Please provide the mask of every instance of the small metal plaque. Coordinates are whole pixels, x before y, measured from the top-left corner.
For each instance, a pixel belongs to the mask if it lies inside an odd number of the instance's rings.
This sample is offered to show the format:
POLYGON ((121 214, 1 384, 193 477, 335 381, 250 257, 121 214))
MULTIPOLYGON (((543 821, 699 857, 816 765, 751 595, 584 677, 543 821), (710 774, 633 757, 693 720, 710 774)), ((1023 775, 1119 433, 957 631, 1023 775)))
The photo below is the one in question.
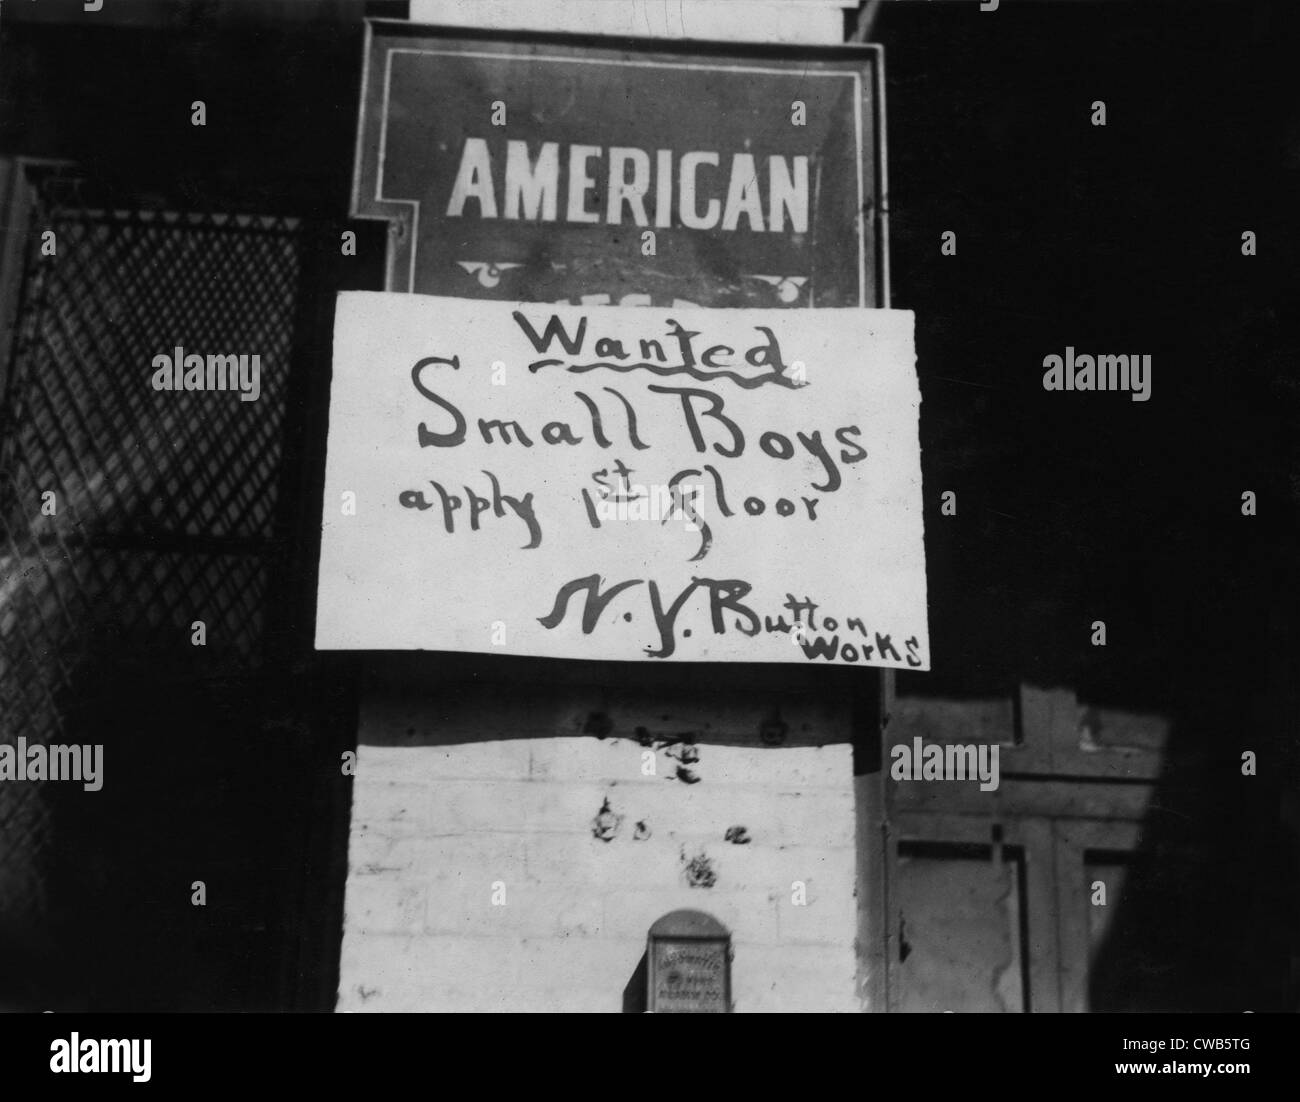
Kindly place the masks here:
POLYGON ((666 916, 651 928, 649 940, 649 1010, 656 1013, 727 1013, 730 1009, 730 937, 724 928, 709 916, 687 911, 666 916))
POLYGON ((658 1012, 680 1012, 725 1013, 727 1009, 726 984, 726 945, 714 942, 658 942, 655 947, 655 974, 654 1009, 658 1012))

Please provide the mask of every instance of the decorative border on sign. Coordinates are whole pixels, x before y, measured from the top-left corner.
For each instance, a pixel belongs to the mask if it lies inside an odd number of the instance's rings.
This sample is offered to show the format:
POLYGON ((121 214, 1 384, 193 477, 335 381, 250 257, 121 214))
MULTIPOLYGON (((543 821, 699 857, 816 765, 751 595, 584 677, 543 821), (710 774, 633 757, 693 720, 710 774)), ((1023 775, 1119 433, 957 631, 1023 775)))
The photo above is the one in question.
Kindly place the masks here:
POLYGON ((665 69, 789 76, 792 69, 759 64, 763 59, 789 59, 820 63, 853 62, 854 70, 808 67, 801 76, 847 79, 853 82, 858 202, 858 306, 889 306, 889 284, 883 88, 883 49, 869 45, 763 47, 742 43, 637 40, 630 50, 655 57, 576 57, 548 53, 468 48, 472 45, 490 46, 493 42, 544 49, 547 45, 610 51, 628 50, 621 40, 579 35, 505 32, 425 27, 402 22, 367 20, 351 211, 352 217, 390 221, 386 290, 412 292, 418 248, 420 201, 385 197, 383 189, 387 139, 392 58, 396 54, 665 69), (872 96, 876 189, 867 211, 863 107, 868 90, 872 96), (876 249, 877 302, 867 302, 866 219, 873 212, 878 230, 876 249), (368 142, 375 142, 375 135, 366 131, 370 100, 378 90, 377 148, 372 159, 375 179, 373 194, 363 194, 368 142), (467 49, 390 45, 389 39, 434 38, 449 44, 464 40, 467 49), (373 88, 372 62, 378 62, 382 50, 382 89, 373 88), (864 88, 863 67, 869 60, 874 78, 871 89, 864 88), (665 59, 683 53, 682 61, 665 59), (706 56, 707 61, 685 59, 706 56))

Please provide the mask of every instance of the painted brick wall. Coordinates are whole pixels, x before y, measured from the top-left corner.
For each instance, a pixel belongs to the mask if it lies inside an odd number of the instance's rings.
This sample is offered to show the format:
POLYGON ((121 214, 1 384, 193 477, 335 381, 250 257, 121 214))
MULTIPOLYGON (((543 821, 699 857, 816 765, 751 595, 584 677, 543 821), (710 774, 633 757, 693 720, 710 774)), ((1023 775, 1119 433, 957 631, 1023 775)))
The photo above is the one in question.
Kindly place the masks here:
MULTIPOLYGON (((719 695, 709 676, 682 667, 673 698, 695 702, 683 705, 569 692, 425 696, 384 688, 367 693, 359 733, 359 770, 355 779, 338 1010, 620 1011, 654 919, 679 907, 709 911, 732 931, 735 1010, 860 1010, 855 937, 866 920, 864 899, 855 897, 855 829, 872 820, 862 782, 856 810, 847 709, 830 703, 782 706, 786 731, 779 746, 764 744, 758 726, 772 715, 772 694, 719 695), (669 740, 688 732, 695 738, 700 760, 687 766, 697 783, 674 779, 682 751, 669 740), (703 853, 717 877, 711 888, 688 886, 684 863, 703 853), (609 842, 593 837, 593 821, 606 799, 621 823, 609 842), (746 827, 749 844, 728 844, 723 836, 733 825, 746 827), (793 881, 805 884, 807 906, 792 903, 793 881), (655 775, 642 774, 644 750, 654 751, 655 775), (505 906, 492 906, 493 884, 504 884, 505 906), (639 820, 650 835, 635 838, 639 820)), ((572 0, 412 0, 413 22, 782 42, 840 42, 849 0, 713 1, 679 5, 572 0)))
POLYGON ((408 694, 371 693, 363 715, 352 816, 339 1011, 621 1011, 652 922, 669 911, 686 907, 710 912, 732 931, 735 1011, 856 1011, 855 806, 847 717, 824 704, 784 709, 782 745, 764 746, 758 731, 765 714, 756 701, 721 701, 676 714, 631 703, 594 713, 606 737, 580 733, 594 725, 588 708, 555 704, 555 694, 522 700, 463 699, 451 709, 408 694), (689 886, 686 863, 703 854, 716 879, 710 888, 689 886), (612 839, 596 838, 594 821, 607 799, 612 839), (728 828, 740 826, 751 840, 743 845, 724 840, 728 828), (685 733, 694 738, 698 761, 677 741, 685 733), (806 905, 795 904, 796 880, 804 885, 806 905), (684 757, 693 782, 677 777, 684 757))

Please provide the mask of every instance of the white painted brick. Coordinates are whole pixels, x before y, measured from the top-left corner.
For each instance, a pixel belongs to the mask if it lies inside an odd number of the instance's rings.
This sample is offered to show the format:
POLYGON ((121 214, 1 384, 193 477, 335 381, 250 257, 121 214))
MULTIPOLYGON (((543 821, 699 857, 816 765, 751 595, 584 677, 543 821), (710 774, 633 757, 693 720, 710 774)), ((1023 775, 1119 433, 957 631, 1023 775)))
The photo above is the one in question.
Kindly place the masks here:
POLYGON ((655 890, 610 892, 604 898, 604 932, 607 937, 645 940, 651 925, 666 914, 679 909, 701 910, 711 914, 731 932, 734 942, 776 944, 779 939, 775 902, 767 894, 754 891, 728 891, 716 889, 692 889, 683 887, 673 891, 655 890))
MULTIPOLYGON (((435 786, 414 781, 383 780, 373 777, 362 780, 359 776, 353 788, 352 818, 353 831, 360 822, 393 838, 414 833, 426 834, 433 833, 425 821, 424 809, 436 800, 435 786)), ((453 830, 444 830, 439 833, 458 833, 453 830)))
POLYGON ((339 1010, 396 1010, 529 1011, 621 1010, 621 992, 644 951, 647 927, 664 911, 683 905, 708 910, 732 929, 735 952, 733 987, 738 1011, 852 1011, 857 1009, 854 992, 853 915, 847 912, 842 933, 848 940, 832 947, 808 947, 773 941, 771 910, 742 893, 693 892, 675 899, 656 893, 641 893, 639 898, 606 898, 607 913, 617 916, 618 931, 607 921, 607 937, 544 938, 478 937, 454 934, 433 937, 403 938, 373 934, 345 944, 339 1010), (375 993, 361 1000, 359 987, 375 993), (614 936, 629 928, 632 936, 614 936))
POLYGON ((349 875, 355 872, 375 872, 383 869, 395 844, 394 837, 381 829, 377 824, 354 820, 349 839, 348 854, 349 875))
POLYGON ((856 843, 856 823, 854 797, 851 785, 841 794, 819 792, 801 793, 778 793, 774 805, 776 812, 776 836, 794 843, 807 846, 850 847, 856 843))
POLYGON ((809 883, 805 897, 807 901, 803 906, 794 904, 789 893, 777 897, 775 908, 779 941, 786 945, 801 944, 844 945, 847 937, 851 944, 856 928, 856 902, 850 886, 838 881, 809 883))
POLYGON ((557 986, 550 989, 519 987, 511 989, 471 987, 439 987, 412 994, 383 1008, 390 1012, 440 1013, 447 1012, 477 1014, 502 1013, 619 1013, 622 1008, 622 989, 583 989, 570 986, 557 986))
POLYGON ((383 867, 399 871, 403 876, 432 881, 451 875, 467 873, 485 881, 520 879, 525 874, 523 841, 526 835, 476 833, 421 837, 399 837, 391 841, 381 857, 383 867))
POLYGON ((531 756, 529 775, 534 780, 566 781, 602 784, 612 781, 630 782, 642 779, 641 767, 643 748, 635 739, 601 739, 585 736, 569 738, 542 738, 530 740, 531 756))
POLYGON ((359 946, 346 946, 338 1010, 481 1011, 572 1011, 597 1007, 616 1012, 621 1009, 622 992, 644 952, 644 941, 588 939, 519 939, 462 937, 386 938, 373 936, 359 946), (363 1000, 361 987, 371 994, 363 1000))
POLYGON ((374 932, 419 934, 424 930, 426 905, 425 886, 419 883, 372 876, 350 877, 345 890, 345 928, 363 935, 374 932))
POLYGON ((737 846, 721 841, 718 835, 664 834, 636 843, 626 829, 608 844, 585 835, 533 834, 523 840, 528 878, 548 883, 564 883, 595 888, 685 886, 683 850, 687 860, 703 851, 713 864, 721 886, 729 889, 754 887, 766 892, 789 892, 792 880, 842 882, 851 893, 856 872, 855 851, 848 848, 825 848, 794 846, 784 849, 753 844, 737 846))
POLYGON ((434 934, 460 934, 476 936, 537 937, 597 936, 601 933, 603 914, 601 898, 595 891, 579 892, 570 887, 543 887, 522 878, 514 882, 504 881, 504 905, 493 905, 490 882, 438 885, 431 885, 427 894, 428 906, 426 929, 434 934))
POLYGON ((632 825, 626 821, 614 841, 604 843, 587 834, 532 834, 523 841, 528 877, 540 883, 567 885, 599 892, 625 886, 657 885, 670 888, 680 883, 682 867, 676 847, 670 840, 652 837, 640 842, 632 840, 632 825))
POLYGON ((832 745, 817 747, 755 748, 707 745, 699 747, 700 761, 692 767, 701 779, 701 785, 744 784, 800 791, 825 788, 842 790, 852 784, 852 751, 849 745, 832 745))
POLYGON ((621 993, 633 974, 645 950, 645 939, 584 938, 580 939, 533 939, 524 942, 520 986, 530 990, 605 990, 621 1004, 621 993))
POLYGON ((425 931, 438 935, 456 935, 479 938, 520 936, 516 914, 509 905, 511 895, 509 881, 505 882, 505 905, 493 905, 493 882, 485 877, 449 875, 428 886, 425 931))
POLYGON ((381 793, 369 792, 363 800, 354 800, 354 813, 373 815, 391 833, 409 836, 461 835, 475 833, 518 833, 541 830, 586 830, 600 807, 606 791, 603 786, 521 781, 446 780, 426 787, 412 784, 392 785, 381 793))
POLYGON ((582 988, 567 985, 527 992, 525 998, 531 1011, 537 1013, 621 1013, 623 998, 621 986, 613 985, 597 988, 582 988))
POLYGON ((752 887, 777 893, 788 899, 792 881, 798 880, 810 884, 841 884, 845 892, 851 895, 856 871, 856 851, 848 847, 822 847, 792 846, 781 848, 756 843, 710 847, 710 853, 715 854, 721 878, 729 888, 752 887))
POLYGON ((395 936, 371 935, 351 940, 345 936, 341 965, 341 989, 359 984, 380 989, 392 994, 410 988, 434 996, 438 991, 477 987, 487 990, 506 991, 519 986, 525 961, 522 939, 514 937, 469 937, 453 935, 395 936))
POLYGON ((484 831, 541 830, 587 830, 605 798, 630 821, 645 817, 653 829, 684 827, 721 836, 730 825, 745 825, 755 837, 760 829, 779 831, 800 844, 851 844, 854 830, 852 776, 847 772, 840 790, 805 791, 758 785, 711 785, 706 781, 691 786, 668 778, 639 783, 444 780, 426 785, 412 782, 408 770, 404 782, 356 789, 353 813, 369 824, 392 835, 414 833, 426 836, 484 831))
POLYGON ((490 779, 516 777, 523 779, 528 775, 530 756, 530 739, 504 739, 461 743, 452 745, 382 746, 361 745, 358 749, 357 778, 372 775, 397 779, 417 777, 427 781, 446 779, 490 779))
POLYGON ((859 1008, 855 988, 856 957, 851 945, 832 948, 789 946, 738 945, 735 950, 732 973, 734 1006, 737 1012, 856 1012, 859 1008))
MULTIPOLYGON (((766 748, 700 745, 699 785, 640 775, 641 747, 634 740, 575 737, 477 741, 455 746, 366 747, 354 791, 339 1010, 556 1011, 617 1012, 654 920, 679 907, 706 910, 731 929, 737 951, 737 1010, 853 1010, 856 930, 853 782, 848 746, 766 748), (685 883, 681 860, 703 850, 719 875, 714 889, 691 889, 685 883), (624 820, 613 842, 592 838, 591 823, 605 798, 624 820), (793 909, 789 901, 790 880, 805 880, 811 906, 793 909), (724 832, 742 824, 755 841, 744 847, 724 842, 724 832), (506 882, 506 906, 490 905, 494 880, 506 882), (651 826, 649 840, 631 840, 637 818, 651 826)), ((659 768, 677 764, 659 754, 659 768)))
POLYGON ((727 828, 744 825, 755 840, 813 846, 846 846, 854 843, 855 823, 851 777, 847 777, 843 790, 810 792, 782 791, 760 786, 711 786, 704 782, 688 786, 678 782, 614 789, 611 794, 611 807, 633 819, 644 818, 655 834, 668 833, 715 838, 722 844, 727 828))
POLYGON ((486 1008, 472 1005, 473 993, 456 991, 445 988, 420 988, 410 985, 389 990, 373 989, 364 984, 354 984, 351 988, 340 990, 336 1013, 432 1013, 454 1010, 459 1013, 485 1012, 486 1008), (368 998, 362 998, 359 993, 364 990, 370 993, 368 998))
MULTIPOLYGON (((703 785, 751 785, 795 791, 814 789, 841 789, 852 784, 852 750, 846 745, 769 748, 700 744, 695 747, 699 760, 686 764, 703 785)), ((619 739, 570 738, 533 740, 531 775, 532 779, 600 783, 620 782, 626 784, 673 779, 681 762, 668 753, 668 748, 646 748, 635 740, 619 739), (653 753, 653 774, 646 773, 646 752, 653 753)))

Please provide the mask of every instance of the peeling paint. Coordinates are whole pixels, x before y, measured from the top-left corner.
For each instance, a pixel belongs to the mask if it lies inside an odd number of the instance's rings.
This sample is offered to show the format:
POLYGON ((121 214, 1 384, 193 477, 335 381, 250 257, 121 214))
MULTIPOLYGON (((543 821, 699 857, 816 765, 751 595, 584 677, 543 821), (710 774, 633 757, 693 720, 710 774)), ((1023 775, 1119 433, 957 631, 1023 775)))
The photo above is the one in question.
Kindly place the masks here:
POLYGON ((602 806, 592 821, 592 836, 604 842, 610 842, 617 835, 624 817, 616 813, 611 809, 608 797, 603 800, 602 806))
POLYGON ((688 886, 694 888, 712 888, 717 882, 717 873, 708 855, 702 851, 685 863, 685 876, 688 886))
POLYGON ((695 764, 699 759, 699 750, 693 743, 684 742, 669 744, 664 751, 665 755, 685 765, 695 764))

